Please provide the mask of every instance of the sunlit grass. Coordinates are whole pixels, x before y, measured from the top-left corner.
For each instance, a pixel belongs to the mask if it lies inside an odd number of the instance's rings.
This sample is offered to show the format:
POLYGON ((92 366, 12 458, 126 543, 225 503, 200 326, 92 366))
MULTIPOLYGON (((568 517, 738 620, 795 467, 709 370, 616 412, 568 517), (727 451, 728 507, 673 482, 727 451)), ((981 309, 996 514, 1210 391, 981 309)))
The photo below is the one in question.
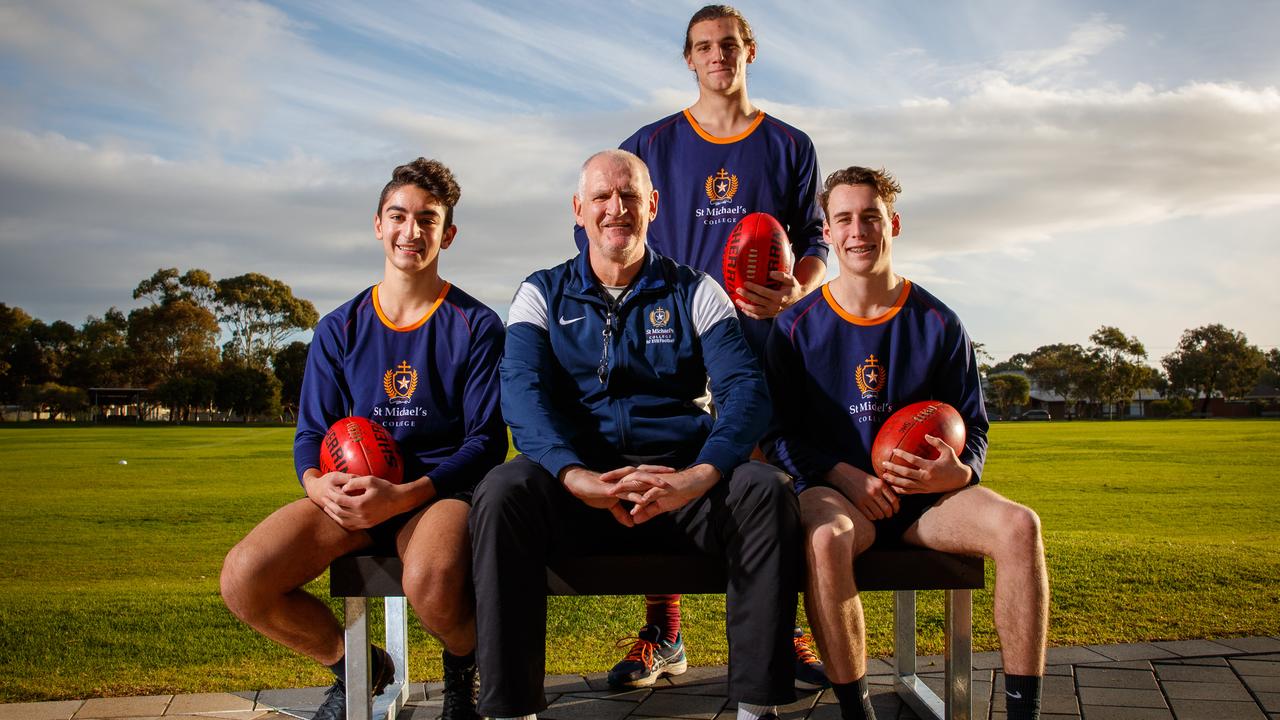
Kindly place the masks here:
MULTIPOLYGON (((167 692, 194 692, 328 684, 326 671, 262 639, 228 614, 216 591, 222 555, 262 517, 302 493, 292 476, 291 428, 183 427, 8 427, 0 430, 0 452, 10 466, 0 547, 0 702, 167 692)), ((1061 645, 1280 633, 1280 421, 1189 421, 996 423, 984 484, 1034 508, 1042 517, 1053 587, 1051 643, 1061 645)), ((552 598, 548 632, 549 673, 597 672, 609 668, 620 656, 614 642, 636 631, 643 612, 640 598, 552 598)), ((689 596, 684 601, 686 639, 694 664, 725 663, 723 596, 689 596)), ((891 653, 890 595, 870 592, 866 598, 871 652, 891 653)), ((439 677, 439 647, 411 622, 411 678, 417 680, 439 677)), ((922 652, 941 652, 942 593, 921 593, 922 652)), ((995 649, 989 588, 975 597, 975 650, 995 649)), ((326 598, 327 577, 311 586, 326 598)))

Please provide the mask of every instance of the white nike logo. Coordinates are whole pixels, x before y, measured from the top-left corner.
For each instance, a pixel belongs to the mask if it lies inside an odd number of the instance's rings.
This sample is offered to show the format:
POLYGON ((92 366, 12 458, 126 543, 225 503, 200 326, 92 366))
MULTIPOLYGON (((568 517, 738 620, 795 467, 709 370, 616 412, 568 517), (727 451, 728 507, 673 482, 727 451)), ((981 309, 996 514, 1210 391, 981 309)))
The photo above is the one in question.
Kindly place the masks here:
POLYGON ((1021 693, 1019 692, 1006 691, 1007 696, 1011 699, 1018 700, 1022 699, 1021 693))
POLYGON ((564 326, 572 324, 585 319, 587 316, 582 316, 577 318, 571 319, 565 319, 562 314, 558 320, 560 325, 564 326))

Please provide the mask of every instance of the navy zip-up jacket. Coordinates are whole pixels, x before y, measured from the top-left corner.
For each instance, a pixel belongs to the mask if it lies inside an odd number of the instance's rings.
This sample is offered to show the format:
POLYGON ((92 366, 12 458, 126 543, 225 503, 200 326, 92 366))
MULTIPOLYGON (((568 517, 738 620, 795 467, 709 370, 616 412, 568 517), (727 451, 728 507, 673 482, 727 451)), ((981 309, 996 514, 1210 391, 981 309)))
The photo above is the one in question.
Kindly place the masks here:
POLYGON ((518 449, 556 476, 572 464, 603 471, 642 461, 671 465, 678 469, 702 463, 714 465, 724 477, 745 460, 765 430, 770 416, 770 404, 762 372, 744 339, 734 308, 724 290, 705 274, 647 250, 641 271, 616 303, 610 302, 591 270, 586 250, 560 266, 533 273, 522 283, 513 300, 504 355, 500 365, 502 409, 518 449), (708 411, 708 378, 717 409, 715 418, 708 411))

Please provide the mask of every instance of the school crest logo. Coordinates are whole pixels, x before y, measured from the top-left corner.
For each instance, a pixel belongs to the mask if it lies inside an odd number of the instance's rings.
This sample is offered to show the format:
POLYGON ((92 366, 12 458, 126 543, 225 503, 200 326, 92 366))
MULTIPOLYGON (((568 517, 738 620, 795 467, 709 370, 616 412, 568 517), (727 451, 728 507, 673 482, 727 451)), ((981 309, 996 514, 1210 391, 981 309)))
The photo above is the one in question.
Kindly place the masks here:
POLYGON ((873 398, 878 396, 886 381, 886 371, 873 353, 861 364, 856 367, 855 381, 863 398, 873 398))
POLYGON ((722 167, 718 172, 707 177, 704 188, 706 194, 712 205, 717 205, 730 202, 738 191, 739 181, 736 175, 729 173, 722 167))
POLYGON ((655 328, 661 328, 666 326, 670 320, 670 312, 659 306, 650 311, 648 316, 651 326, 655 328))
POLYGON ((674 329, 668 326, 672 319, 670 311, 661 306, 656 306, 648 313, 649 327, 645 329, 645 345, 665 345, 674 343, 676 334, 674 329))
POLYGON ((384 383, 384 390, 392 404, 405 404, 410 402, 418 383, 418 372, 406 362, 401 363, 393 369, 386 372, 383 379, 384 383))

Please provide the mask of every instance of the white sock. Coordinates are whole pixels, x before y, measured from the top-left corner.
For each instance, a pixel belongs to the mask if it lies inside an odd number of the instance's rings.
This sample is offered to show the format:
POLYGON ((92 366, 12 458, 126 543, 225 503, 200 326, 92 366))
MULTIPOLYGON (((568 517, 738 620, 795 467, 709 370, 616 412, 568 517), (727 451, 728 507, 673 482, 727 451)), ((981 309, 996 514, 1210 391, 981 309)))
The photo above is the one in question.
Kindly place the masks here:
POLYGON ((509 718, 494 718, 491 720, 537 720, 536 714, 530 714, 521 716, 509 718))
POLYGON ((737 720, 760 720, 770 714, 777 715, 777 706, 752 705, 748 703, 738 702, 737 720))

